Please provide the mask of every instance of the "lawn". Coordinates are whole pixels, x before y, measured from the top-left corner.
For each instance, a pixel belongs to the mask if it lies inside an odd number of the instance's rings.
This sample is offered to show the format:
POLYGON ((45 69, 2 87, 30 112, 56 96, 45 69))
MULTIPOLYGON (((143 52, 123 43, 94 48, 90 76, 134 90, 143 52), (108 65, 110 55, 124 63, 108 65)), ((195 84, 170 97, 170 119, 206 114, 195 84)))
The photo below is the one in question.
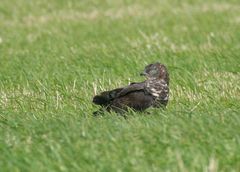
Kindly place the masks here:
POLYGON ((98 171, 105 172, 120 171, 174 171, 202 171, 215 172, 219 171, 234 172, 240 171, 240 6, 239 0, 182 0, 139 1, 129 0, 79 0, 38 0, 34 1, 16 0, 1 0, 0 7, 0 172, 6 172, 33 171, 37 172, 98 171), (91 103, 95 88, 97 93, 106 90, 126 85, 130 82, 144 80, 139 74, 147 64, 159 61, 167 66, 170 74, 170 100, 166 110, 156 109, 147 109, 148 113, 127 113, 127 119, 113 113, 107 113, 103 116, 95 118, 91 113, 99 108, 91 103))

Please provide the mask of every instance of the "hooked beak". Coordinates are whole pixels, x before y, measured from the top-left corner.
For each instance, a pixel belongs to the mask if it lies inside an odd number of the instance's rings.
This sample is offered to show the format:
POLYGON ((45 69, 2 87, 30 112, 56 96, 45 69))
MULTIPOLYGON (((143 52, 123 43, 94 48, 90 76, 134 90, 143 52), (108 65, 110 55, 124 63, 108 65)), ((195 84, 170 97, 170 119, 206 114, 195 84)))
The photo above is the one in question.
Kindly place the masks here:
POLYGON ((140 76, 146 76, 147 74, 145 71, 143 72, 142 73, 141 71, 140 76))

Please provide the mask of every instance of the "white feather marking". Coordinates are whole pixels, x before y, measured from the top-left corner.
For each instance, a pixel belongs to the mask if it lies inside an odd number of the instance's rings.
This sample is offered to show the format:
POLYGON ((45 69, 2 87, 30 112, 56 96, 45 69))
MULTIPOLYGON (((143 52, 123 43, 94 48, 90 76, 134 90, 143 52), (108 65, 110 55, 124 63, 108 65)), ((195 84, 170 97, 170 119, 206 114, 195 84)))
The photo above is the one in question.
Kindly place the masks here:
POLYGON ((156 93, 152 93, 153 96, 158 97, 159 97, 159 94, 156 93))
POLYGON ((168 100, 168 97, 166 97, 162 100, 168 100))

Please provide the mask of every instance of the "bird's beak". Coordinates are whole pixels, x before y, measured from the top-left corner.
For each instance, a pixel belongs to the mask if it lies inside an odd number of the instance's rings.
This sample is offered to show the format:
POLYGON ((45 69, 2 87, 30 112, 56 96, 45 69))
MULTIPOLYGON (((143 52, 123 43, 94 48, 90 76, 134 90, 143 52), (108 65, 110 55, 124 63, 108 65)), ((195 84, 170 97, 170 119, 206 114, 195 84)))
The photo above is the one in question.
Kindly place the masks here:
POLYGON ((146 76, 147 74, 145 71, 143 72, 142 73, 141 71, 140 76, 146 76))

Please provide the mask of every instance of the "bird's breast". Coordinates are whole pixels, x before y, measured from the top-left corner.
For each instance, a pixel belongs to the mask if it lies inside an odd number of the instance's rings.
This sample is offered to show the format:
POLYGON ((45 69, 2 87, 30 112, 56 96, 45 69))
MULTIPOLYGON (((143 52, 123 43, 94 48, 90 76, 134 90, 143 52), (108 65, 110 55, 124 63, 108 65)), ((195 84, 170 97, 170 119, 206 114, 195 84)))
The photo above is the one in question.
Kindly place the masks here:
POLYGON ((161 96, 162 94, 166 94, 167 96, 168 92, 168 87, 167 83, 163 80, 151 80, 147 82, 145 86, 146 87, 146 91, 153 96, 157 98, 161 96))

